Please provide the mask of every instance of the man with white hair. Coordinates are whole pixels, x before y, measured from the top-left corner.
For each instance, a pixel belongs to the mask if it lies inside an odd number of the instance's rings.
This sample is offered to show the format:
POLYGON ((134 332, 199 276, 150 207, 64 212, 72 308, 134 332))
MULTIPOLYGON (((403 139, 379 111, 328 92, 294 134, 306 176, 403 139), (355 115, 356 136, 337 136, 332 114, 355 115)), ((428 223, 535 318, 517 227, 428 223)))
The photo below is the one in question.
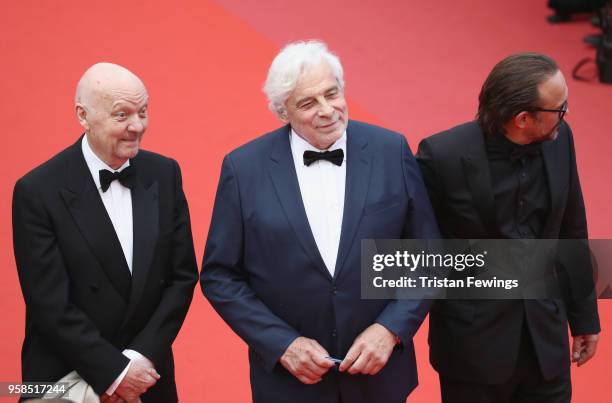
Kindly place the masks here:
POLYGON ((249 346, 253 402, 326 402, 330 403, 403 402, 417 383, 415 359, 412 339, 427 312, 428 303, 421 300, 362 300, 360 296, 360 245, 363 238, 438 238, 438 230, 416 162, 403 136, 382 128, 350 120, 344 94, 343 70, 339 60, 320 41, 290 43, 273 60, 264 89, 271 109, 286 125, 231 152, 224 159, 201 275, 203 292, 220 315, 249 346))
POLYGON ((148 122, 148 95, 142 80, 123 67, 109 63, 98 63, 88 69, 78 83, 75 103, 76 115, 86 133, 75 143, 16 182, 13 198, 13 217, 14 249, 18 272, 26 307, 26 332, 22 352, 22 381, 52 383, 61 380, 80 380, 95 400, 99 395, 101 402, 154 402, 165 403, 177 401, 171 345, 183 323, 197 280, 197 270, 187 203, 183 192, 180 168, 174 160, 138 148, 148 122))

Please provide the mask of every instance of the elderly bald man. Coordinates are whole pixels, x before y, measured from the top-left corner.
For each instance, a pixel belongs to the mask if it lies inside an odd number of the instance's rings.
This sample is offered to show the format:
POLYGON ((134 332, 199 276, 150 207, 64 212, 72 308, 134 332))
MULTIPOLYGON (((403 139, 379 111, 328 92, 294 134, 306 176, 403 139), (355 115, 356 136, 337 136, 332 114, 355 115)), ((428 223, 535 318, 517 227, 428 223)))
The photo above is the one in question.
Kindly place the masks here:
POLYGON ((102 402, 177 402, 171 345, 181 327, 192 298, 197 272, 187 203, 182 188, 181 172, 176 161, 139 148, 148 123, 148 94, 142 80, 123 67, 108 63, 99 63, 88 69, 78 83, 76 95, 76 115, 85 132, 77 142, 24 176, 16 183, 13 198, 13 220, 14 250, 20 282, 26 306, 26 330, 22 353, 22 381, 55 382, 70 374, 78 377, 91 386, 102 402))

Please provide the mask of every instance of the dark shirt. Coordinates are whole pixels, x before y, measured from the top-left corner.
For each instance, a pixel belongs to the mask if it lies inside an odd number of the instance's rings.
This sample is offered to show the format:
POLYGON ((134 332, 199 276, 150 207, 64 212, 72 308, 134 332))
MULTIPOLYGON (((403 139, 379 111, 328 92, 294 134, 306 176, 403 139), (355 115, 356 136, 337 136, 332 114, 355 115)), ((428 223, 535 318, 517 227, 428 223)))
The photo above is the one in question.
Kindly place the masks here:
POLYGON ((490 170, 496 210, 497 221, 501 237, 513 239, 531 239, 540 237, 549 211, 550 195, 541 148, 541 143, 533 143, 526 145, 519 145, 512 142, 500 133, 495 135, 485 135, 485 140, 490 170))

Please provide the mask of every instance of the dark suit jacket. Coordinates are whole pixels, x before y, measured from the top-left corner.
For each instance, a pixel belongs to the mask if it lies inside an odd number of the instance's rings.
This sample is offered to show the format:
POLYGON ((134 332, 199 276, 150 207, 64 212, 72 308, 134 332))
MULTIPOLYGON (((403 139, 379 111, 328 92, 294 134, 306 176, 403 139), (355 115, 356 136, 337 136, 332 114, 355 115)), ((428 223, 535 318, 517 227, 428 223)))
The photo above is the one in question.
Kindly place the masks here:
POLYGON ((201 275, 201 282, 205 295, 223 318, 249 346, 251 381, 254 402, 337 402, 339 393, 345 402, 402 402, 417 383, 415 360, 412 339, 427 312, 427 301, 362 300, 360 296, 360 240, 368 238, 434 238, 439 237, 435 221, 417 165, 403 136, 381 128, 350 120, 347 131, 347 169, 344 213, 338 257, 333 278, 329 273, 319 253, 305 213, 290 147, 290 127, 286 126, 261 137, 235 150, 224 159, 201 275), (317 340, 334 357, 344 357, 357 335, 374 322, 382 324, 401 338, 403 349, 395 349, 383 371, 375 376, 351 376, 331 371, 316 385, 303 385, 277 362, 291 342, 300 335, 317 340))
MULTIPOLYGON (((474 300, 438 301, 431 307, 429 340, 431 363, 440 374, 472 382, 491 384, 505 382, 512 374, 516 363, 523 320, 527 322, 543 374, 547 378, 552 378, 570 365, 567 327, 568 321, 573 335, 598 333, 600 329, 595 298, 594 294, 579 300, 510 300, 500 301, 474 300)), ((476 122, 469 122, 425 139, 419 144, 418 159, 443 238, 492 239, 500 238, 496 215, 488 161, 482 130, 476 122)), ((588 238, 584 204, 577 171, 572 134, 568 125, 563 123, 556 141, 544 143, 542 148, 551 202, 541 238, 545 239, 588 238)))
POLYGON ((75 369, 101 395, 129 363, 121 351, 127 348, 135 350, 152 360, 162 379, 143 396, 143 402, 171 402, 177 400, 171 345, 181 326, 191 301, 197 277, 197 266, 193 247, 187 203, 183 192, 179 167, 176 161, 142 150, 131 161, 137 180, 131 191, 133 210, 133 273, 131 277, 118 239, 83 156, 80 141, 21 178, 16 184, 13 197, 13 230, 15 258, 26 307, 26 326, 22 354, 22 373, 24 381, 53 382, 75 369))

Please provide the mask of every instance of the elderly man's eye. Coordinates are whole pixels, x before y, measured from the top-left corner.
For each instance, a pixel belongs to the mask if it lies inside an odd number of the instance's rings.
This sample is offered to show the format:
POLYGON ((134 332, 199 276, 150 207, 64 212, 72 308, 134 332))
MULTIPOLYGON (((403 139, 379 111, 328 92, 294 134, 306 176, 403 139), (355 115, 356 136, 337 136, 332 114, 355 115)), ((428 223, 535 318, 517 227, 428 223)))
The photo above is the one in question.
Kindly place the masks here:
POLYGON ((125 112, 121 111, 115 114, 118 119, 124 119, 128 116, 127 115, 125 112))
POLYGON ((311 108, 313 104, 313 102, 308 102, 303 104, 302 104, 298 107, 301 109, 306 109, 304 110, 311 108))

